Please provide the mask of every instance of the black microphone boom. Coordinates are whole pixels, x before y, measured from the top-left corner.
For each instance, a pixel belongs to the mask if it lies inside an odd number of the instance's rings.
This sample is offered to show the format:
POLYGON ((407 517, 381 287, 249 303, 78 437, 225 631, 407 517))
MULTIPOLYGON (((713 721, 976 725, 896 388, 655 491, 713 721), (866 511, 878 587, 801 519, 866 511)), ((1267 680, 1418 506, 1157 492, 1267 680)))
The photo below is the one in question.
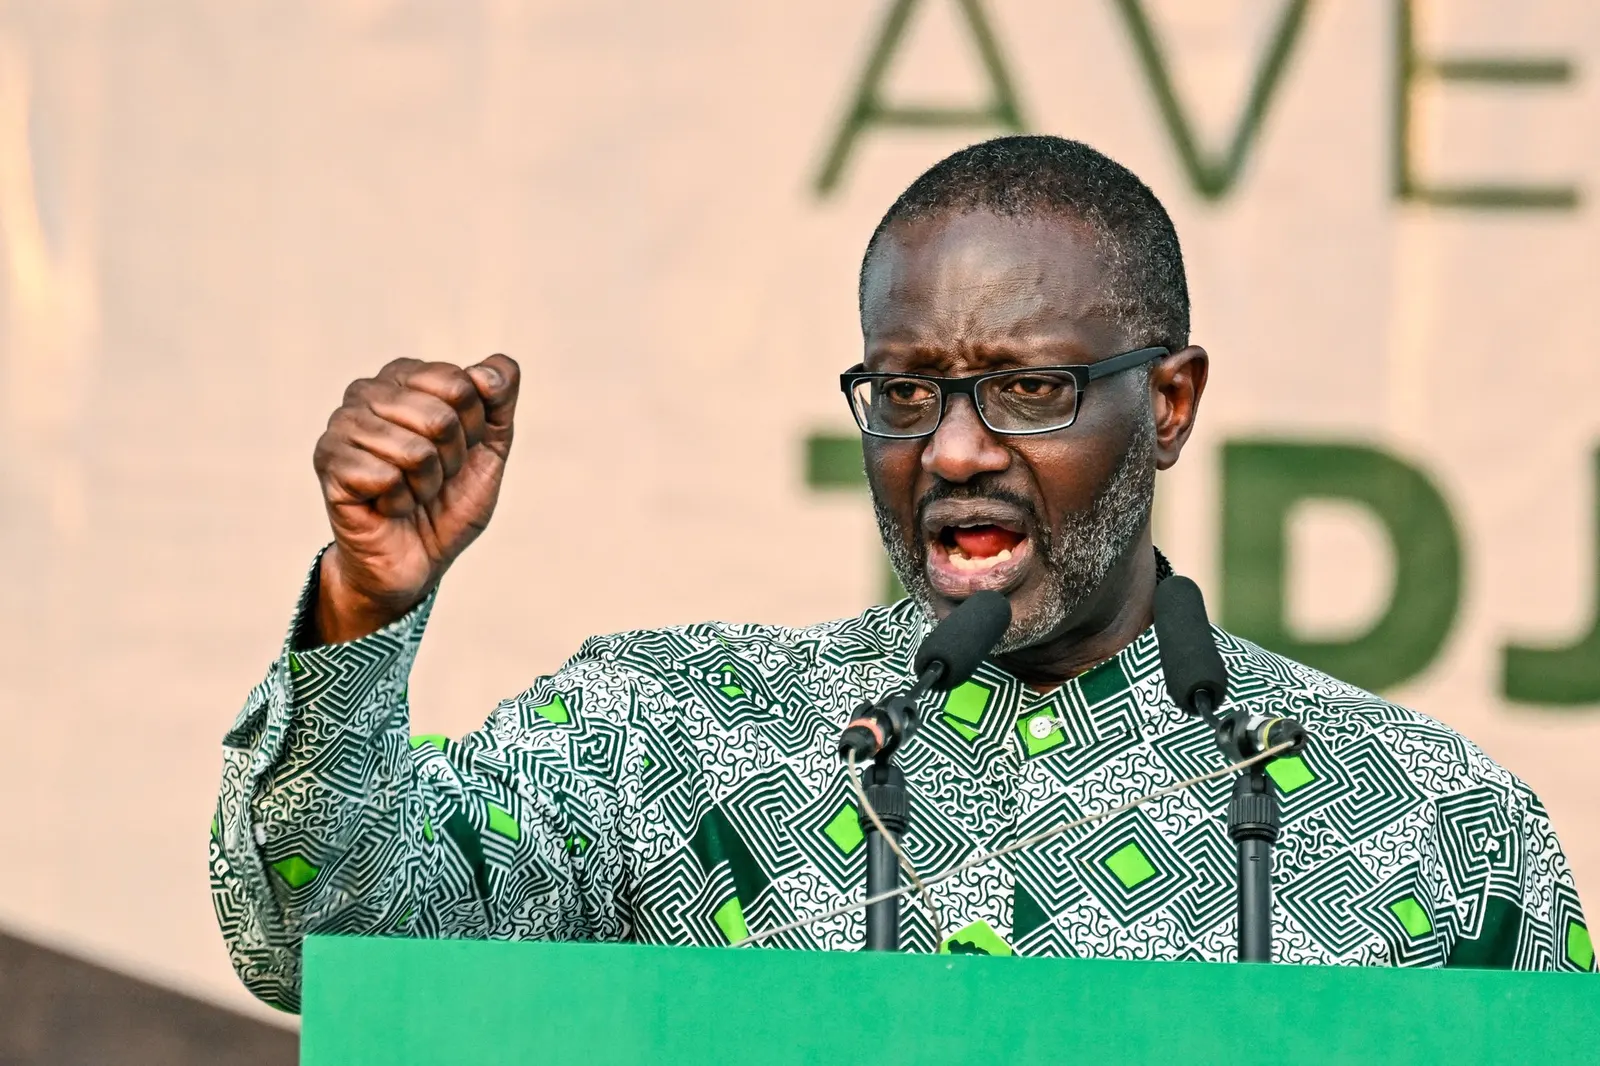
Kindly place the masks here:
POLYGON ((936 662, 944 668, 930 690, 944 691, 966 682, 1003 636, 1010 623, 1011 609, 1005 596, 995 591, 983 591, 975 594, 959 605, 920 645, 914 661, 914 670, 920 677, 936 662))
POLYGON ((1175 574, 1157 584, 1154 600, 1155 627, 1161 664, 1170 696, 1180 709, 1209 719, 1223 701, 1227 690, 1227 671, 1216 646, 1200 589, 1192 580, 1175 574))
POLYGON ((998 592, 986 591, 977 593, 960 604, 923 640, 913 663, 918 678, 911 690, 860 706, 839 739, 838 750, 842 757, 854 752, 859 761, 893 751, 916 727, 919 701, 931 691, 946 691, 968 680, 1001 639, 1009 625, 1011 612, 1008 600, 998 592))

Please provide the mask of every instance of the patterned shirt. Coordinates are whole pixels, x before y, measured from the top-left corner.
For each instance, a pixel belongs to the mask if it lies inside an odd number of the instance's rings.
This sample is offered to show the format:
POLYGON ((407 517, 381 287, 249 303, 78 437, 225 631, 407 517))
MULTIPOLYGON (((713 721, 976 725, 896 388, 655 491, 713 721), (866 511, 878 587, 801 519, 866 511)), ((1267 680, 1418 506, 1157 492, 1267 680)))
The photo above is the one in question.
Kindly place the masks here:
MULTIPOLYGON (((865 845, 835 741, 859 703, 906 687, 927 620, 910 600, 807 628, 711 623, 590 638, 563 667, 497 707, 481 730, 461 739, 408 735, 407 680, 432 599, 383 630, 350 643, 297 650, 293 634, 229 732, 209 855, 215 909, 236 970, 262 1000, 293 1011, 299 1000, 301 938, 309 933, 721 944, 862 898, 865 845)), ((1284 823, 1273 857, 1275 956, 1278 962, 1592 970, 1595 958, 1569 868, 1541 803, 1525 785, 1450 728, 1217 630, 1234 705, 1296 717, 1312 736, 1304 755, 1271 763, 1284 823)), ((1030 834, 1226 765, 1206 725, 1178 710, 1166 693, 1152 629, 1113 658, 1044 695, 992 664, 925 708, 922 726, 896 757, 908 780, 913 814, 903 843, 918 870, 931 874, 1030 834)), ((1229 780, 1221 778, 972 869, 932 888, 951 936, 942 943, 914 895, 901 905, 901 942, 911 951, 1228 961, 1236 956, 1235 848, 1225 832, 1229 780)), ((859 910, 767 941, 793 948, 856 949, 865 934, 859 910)), ((296 615, 303 622, 315 605, 315 566, 296 615)))

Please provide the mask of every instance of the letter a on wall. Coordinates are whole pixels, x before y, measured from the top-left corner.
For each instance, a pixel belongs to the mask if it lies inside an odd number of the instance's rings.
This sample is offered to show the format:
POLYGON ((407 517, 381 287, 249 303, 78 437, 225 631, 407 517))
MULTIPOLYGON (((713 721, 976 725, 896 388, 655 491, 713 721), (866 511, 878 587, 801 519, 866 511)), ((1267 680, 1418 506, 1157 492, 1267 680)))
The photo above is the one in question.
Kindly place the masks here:
POLYGON ((823 198, 834 190, 859 136, 870 126, 913 128, 995 128, 1021 133, 1025 128, 1017 98, 981 0, 935 0, 957 4, 991 87, 991 100, 982 106, 967 108, 889 104, 881 96, 882 87, 896 53, 905 38, 913 12, 928 0, 893 0, 887 16, 875 42, 853 98, 816 179, 815 190, 823 198))
POLYGON ((1382 450, 1367 445, 1276 441, 1231 441, 1223 448, 1222 625, 1237 634, 1358 686, 1376 691, 1392 688, 1421 673, 1433 661, 1450 632, 1460 602, 1462 563, 1460 542, 1451 514, 1440 492, 1421 470, 1382 450), (1348 641, 1312 641, 1290 632, 1287 622, 1288 526, 1295 505, 1314 499, 1345 501, 1365 508, 1383 525, 1394 551, 1395 579, 1389 602, 1365 632, 1348 641))

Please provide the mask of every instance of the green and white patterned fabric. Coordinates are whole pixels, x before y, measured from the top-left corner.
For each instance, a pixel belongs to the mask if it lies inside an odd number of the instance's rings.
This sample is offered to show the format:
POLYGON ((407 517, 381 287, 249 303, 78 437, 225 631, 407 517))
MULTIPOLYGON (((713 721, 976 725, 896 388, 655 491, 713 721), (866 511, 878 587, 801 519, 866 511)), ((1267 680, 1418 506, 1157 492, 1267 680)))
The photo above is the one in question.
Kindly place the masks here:
MULTIPOLYGON (((712 623, 591 638, 565 666, 496 708, 482 729, 462 739, 410 735, 406 685, 432 600, 382 631, 352 643, 297 651, 291 639, 226 736, 224 770, 210 853, 213 900, 237 973, 258 997, 289 1010, 299 1003, 300 941, 308 933, 601 940, 717 945, 861 898, 865 848, 835 739, 855 706, 909 683, 911 659, 928 623, 909 600, 805 629, 712 623)), ((1313 737, 1305 754, 1270 766, 1283 797, 1284 830, 1274 856, 1276 956, 1281 962, 1593 970, 1594 951, 1568 866, 1542 805, 1525 785, 1448 727, 1219 631, 1234 702, 1300 719, 1313 737)), ((932 708, 900 756, 914 806, 905 848, 920 871, 934 872, 1032 833, 1226 765, 1204 725, 1180 712, 1165 693, 1153 631, 1147 631, 1113 659, 1044 696, 990 664, 932 708)), ((902 906, 902 942, 913 950, 1225 961, 1235 956, 1234 849, 1224 830, 1229 780, 1217 780, 971 870, 933 889, 952 935, 943 945, 914 896, 902 906)), ((782 947, 855 949, 864 935, 860 912, 776 938, 782 947)))

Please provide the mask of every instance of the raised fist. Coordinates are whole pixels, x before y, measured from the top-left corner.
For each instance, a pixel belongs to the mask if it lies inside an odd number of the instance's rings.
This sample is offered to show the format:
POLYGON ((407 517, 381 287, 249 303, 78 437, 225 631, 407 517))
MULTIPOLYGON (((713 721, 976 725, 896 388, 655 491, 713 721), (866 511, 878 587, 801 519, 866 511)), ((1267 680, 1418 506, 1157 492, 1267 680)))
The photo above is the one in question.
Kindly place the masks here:
POLYGON ((316 620, 320 641, 333 644, 366 635, 401 617, 425 597, 451 563, 486 527, 493 513, 511 444, 520 370, 515 360, 497 354, 470 368, 404 359, 389 362, 375 377, 353 381, 315 448, 314 459, 335 543, 323 557, 316 620))

